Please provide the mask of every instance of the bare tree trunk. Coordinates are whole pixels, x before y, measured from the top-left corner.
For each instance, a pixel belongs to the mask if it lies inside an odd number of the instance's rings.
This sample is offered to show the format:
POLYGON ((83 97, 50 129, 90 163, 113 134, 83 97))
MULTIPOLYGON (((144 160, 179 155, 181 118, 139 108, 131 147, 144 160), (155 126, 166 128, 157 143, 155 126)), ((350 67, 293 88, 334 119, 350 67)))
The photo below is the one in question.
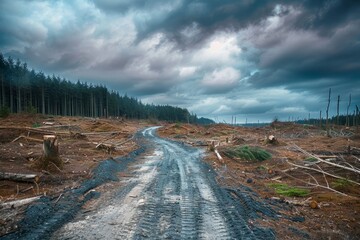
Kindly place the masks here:
POLYGON ((337 113, 336 124, 339 125, 339 109, 340 95, 338 95, 337 104, 337 113))
POLYGON ((358 130, 359 122, 360 118, 359 120, 359 109, 357 105, 356 106, 356 125, 355 123, 356 127, 357 131, 358 130))
POLYGON ((330 136, 329 125, 328 113, 330 104, 331 90, 331 88, 329 88, 328 104, 327 106, 326 113, 326 126, 327 136, 330 136))
POLYGON ((349 102, 347 108, 346 124, 347 127, 351 126, 350 125, 349 113, 349 109, 351 104, 351 93, 349 96, 349 102))
POLYGON ((320 111, 320 121, 319 119, 320 123, 319 121, 319 127, 322 128, 322 111, 320 111))
POLYGON ((42 114, 45 115, 45 95, 44 86, 42 86, 42 114))
POLYGON ((21 89, 19 85, 17 88, 17 96, 18 94, 17 101, 17 112, 20 113, 22 111, 21 106, 21 89))
POLYGON ((14 111, 14 107, 13 94, 13 90, 11 82, 12 82, 10 78, 10 84, 9 88, 10 94, 10 110, 12 114, 14 111))
POLYGON ((4 107, 5 105, 5 93, 4 82, 4 78, 2 74, 2 91, 1 89, 2 97, 2 105, 0 105, 4 107))

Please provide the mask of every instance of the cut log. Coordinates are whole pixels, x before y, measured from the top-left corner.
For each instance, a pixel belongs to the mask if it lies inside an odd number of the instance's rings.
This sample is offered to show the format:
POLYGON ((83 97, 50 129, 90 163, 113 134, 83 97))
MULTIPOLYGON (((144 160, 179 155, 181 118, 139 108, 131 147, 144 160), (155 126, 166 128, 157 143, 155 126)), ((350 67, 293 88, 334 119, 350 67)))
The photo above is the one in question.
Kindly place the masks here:
POLYGON ((28 141, 37 142, 41 142, 42 144, 43 140, 39 139, 26 136, 22 135, 18 136, 20 137, 15 138, 12 142, 15 142, 19 140, 20 139, 24 139, 28 141))
POLYGON ((20 206, 28 204, 37 200, 40 199, 41 196, 35 196, 37 197, 33 197, 19 200, 12 201, 10 202, 6 202, 0 205, 0 208, 4 209, 9 208, 13 208, 20 207, 20 206))
POLYGON ((28 174, 14 173, 0 172, 0 180, 9 180, 23 182, 38 182, 39 180, 39 176, 35 174, 28 174))
POLYGON ((217 149, 214 150, 214 151, 218 159, 221 163, 224 163, 223 159, 217 149))

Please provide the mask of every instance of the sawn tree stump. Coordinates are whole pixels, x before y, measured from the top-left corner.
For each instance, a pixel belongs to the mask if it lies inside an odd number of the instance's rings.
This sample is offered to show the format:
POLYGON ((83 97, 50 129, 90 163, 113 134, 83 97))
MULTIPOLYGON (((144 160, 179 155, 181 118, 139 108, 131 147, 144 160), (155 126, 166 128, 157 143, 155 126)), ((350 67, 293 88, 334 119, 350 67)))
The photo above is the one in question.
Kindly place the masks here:
POLYGON ((54 169, 58 170, 62 169, 63 165, 63 163, 59 155, 59 152, 58 139, 56 135, 44 135, 43 138, 43 154, 39 161, 39 166, 43 169, 56 170, 54 169))

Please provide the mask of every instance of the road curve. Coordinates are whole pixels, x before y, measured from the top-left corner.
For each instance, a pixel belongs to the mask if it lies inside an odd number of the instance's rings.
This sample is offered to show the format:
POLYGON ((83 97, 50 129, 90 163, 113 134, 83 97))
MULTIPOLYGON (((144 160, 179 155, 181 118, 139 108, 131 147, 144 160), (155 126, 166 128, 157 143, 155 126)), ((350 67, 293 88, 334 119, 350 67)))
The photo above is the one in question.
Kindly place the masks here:
POLYGON ((150 155, 143 157, 140 164, 134 166, 134 177, 123 179, 123 186, 119 189, 113 189, 113 197, 105 202, 96 210, 76 218, 65 225, 52 235, 52 239, 201 239, 275 239, 273 231, 249 225, 249 219, 256 216, 256 212, 273 213, 260 203, 254 202, 249 193, 238 191, 231 192, 218 186, 214 179, 214 172, 201 161, 203 150, 190 147, 157 137, 155 132, 158 127, 152 127, 144 130, 142 136, 150 147, 150 155))

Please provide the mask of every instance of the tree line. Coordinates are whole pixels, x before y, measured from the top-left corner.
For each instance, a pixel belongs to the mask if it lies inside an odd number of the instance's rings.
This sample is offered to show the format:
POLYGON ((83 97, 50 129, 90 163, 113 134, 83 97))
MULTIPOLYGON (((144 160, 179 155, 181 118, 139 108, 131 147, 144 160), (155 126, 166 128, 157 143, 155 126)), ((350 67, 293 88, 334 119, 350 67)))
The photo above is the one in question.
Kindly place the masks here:
POLYGON ((18 113, 24 112, 39 113, 46 115, 79 116, 92 117, 121 117, 131 119, 153 119, 176 122, 183 122, 196 123, 198 119, 196 114, 190 114, 188 109, 165 105, 143 104, 140 100, 126 95, 122 96, 117 91, 109 91, 104 85, 94 85, 78 81, 74 83, 66 79, 55 75, 49 76, 40 71, 29 69, 26 63, 10 58, 5 58, 0 52, 0 78, 1 90, 0 100, 1 112, 18 113))

